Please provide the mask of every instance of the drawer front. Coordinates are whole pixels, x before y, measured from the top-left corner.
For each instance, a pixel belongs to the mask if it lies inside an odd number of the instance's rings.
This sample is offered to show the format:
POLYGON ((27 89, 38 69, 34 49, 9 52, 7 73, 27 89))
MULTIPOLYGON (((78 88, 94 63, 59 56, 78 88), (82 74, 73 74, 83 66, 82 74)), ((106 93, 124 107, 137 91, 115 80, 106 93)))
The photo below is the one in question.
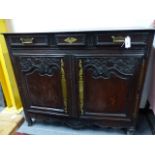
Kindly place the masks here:
POLYGON ((48 44, 48 37, 46 35, 42 35, 38 34, 40 35, 14 35, 9 37, 9 41, 11 46, 47 46, 48 44))
POLYGON ((114 46, 122 48, 125 48, 125 39, 128 35, 130 37, 131 41, 131 48, 133 48, 137 46, 142 46, 142 47, 146 46, 149 38, 147 37, 149 36, 148 33, 144 33, 132 32, 106 32, 108 33, 104 32, 106 33, 96 34, 95 40, 95 44, 98 46, 112 46, 112 47, 114 46))
POLYGON ((86 35, 84 34, 57 34, 56 36, 55 34, 56 41, 56 45, 59 46, 82 46, 86 45, 86 35))

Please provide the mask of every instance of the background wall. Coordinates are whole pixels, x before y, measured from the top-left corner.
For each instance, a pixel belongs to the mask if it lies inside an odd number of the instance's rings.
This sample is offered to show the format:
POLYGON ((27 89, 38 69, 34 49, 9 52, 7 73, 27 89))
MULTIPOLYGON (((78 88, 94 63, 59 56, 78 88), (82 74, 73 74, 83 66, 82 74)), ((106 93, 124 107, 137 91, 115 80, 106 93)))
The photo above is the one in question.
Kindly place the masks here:
POLYGON ((92 18, 84 19, 81 18, 77 19, 73 19, 62 17, 58 20, 57 21, 56 17, 52 19, 41 19, 43 20, 37 19, 16 19, 8 20, 8 23, 10 31, 17 32, 39 32, 43 31, 47 32, 56 31, 71 31, 86 30, 90 30, 113 29, 121 29, 140 28, 150 28, 153 20, 155 17, 151 16, 148 16, 146 19, 142 17, 136 18, 132 17, 132 15, 130 15, 131 17, 127 19, 124 19, 120 17, 112 17, 112 18, 107 15, 107 19, 106 17, 102 17, 99 19, 98 20, 99 17, 93 19, 93 16, 92 18))
POLYGON ((44 5, 37 1, 37 5, 35 2, 35 7, 33 7, 33 1, 29 4, 28 0, 25 5, 23 1, 23 6, 28 6, 27 11, 21 10, 19 15, 24 13, 29 15, 31 18, 25 18, 21 16, 23 18, 18 19, 14 18, 11 22, 9 20, 9 26, 11 29, 11 31, 18 32, 27 32, 50 31, 62 31, 75 30, 73 31, 79 30, 102 29, 107 29, 116 28, 114 29, 123 28, 146 28, 150 27, 152 22, 155 18, 155 7, 154 0, 51 0, 49 4, 44 3, 44 5), (40 7, 38 10, 38 6, 40 7))
MULTIPOLYGON (((57 0, 51 0, 49 5, 45 3, 46 7, 46 12, 48 12, 48 16, 42 16, 44 13, 43 7, 39 10, 40 14, 36 17, 36 10, 35 10, 29 6, 29 10, 31 10, 26 13, 31 12, 31 18, 24 18, 8 20, 7 21, 10 32, 36 32, 68 31, 90 30, 113 29, 121 29, 144 28, 152 28, 152 23, 155 18, 155 9, 154 0, 126 0, 94 0, 90 1, 84 0, 83 1, 79 0, 78 1, 72 0, 63 0, 65 1, 57 0)), ((148 94, 149 87, 145 83, 146 90, 143 94, 141 105, 141 107, 144 107, 148 94)), ((147 76, 149 82, 151 78, 149 72, 147 76)), ((37 6, 42 5, 38 1, 37 6)), ((21 10, 21 11, 22 14, 25 11, 21 10)), ((29 4, 25 4, 25 6, 29 4)))

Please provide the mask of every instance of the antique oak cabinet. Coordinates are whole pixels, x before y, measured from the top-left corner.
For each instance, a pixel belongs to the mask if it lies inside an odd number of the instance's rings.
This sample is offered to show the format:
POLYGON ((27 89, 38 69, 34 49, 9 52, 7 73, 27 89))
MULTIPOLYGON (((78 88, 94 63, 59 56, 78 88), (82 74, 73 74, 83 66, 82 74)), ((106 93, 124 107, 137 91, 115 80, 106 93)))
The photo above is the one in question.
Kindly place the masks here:
POLYGON ((128 134, 132 133, 135 129, 141 96, 150 55, 151 51, 153 38, 154 34, 154 30, 150 29, 145 30, 112 30, 100 31, 66 32, 44 33, 20 33, 4 34, 7 44, 12 62, 21 97, 22 99, 25 115, 28 125, 32 125, 32 118, 40 119, 41 118, 52 119, 60 121, 74 128, 79 128, 84 126, 95 125, 105 127, 126 128, 128 134))

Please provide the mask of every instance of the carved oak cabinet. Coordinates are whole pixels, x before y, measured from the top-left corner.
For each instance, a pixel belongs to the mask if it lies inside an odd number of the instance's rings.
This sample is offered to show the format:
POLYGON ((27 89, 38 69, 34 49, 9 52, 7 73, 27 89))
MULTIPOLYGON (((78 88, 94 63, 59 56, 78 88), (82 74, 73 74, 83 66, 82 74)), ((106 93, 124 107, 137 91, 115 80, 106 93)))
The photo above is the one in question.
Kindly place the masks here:
POLYGON ((44 117, 48 119, 55 119, 75 128, 79 128, 83 126, 96 125, 103 127, 111 127, 126 128, 128 132, 126 133, 131 133, 135 129, 139 106, 145 77, 153 40, 154 30, 113 30, 103 31, 69 32, 41 33, 28 33, 4 34, 11 58, 20 93, 22 100, 26 118, 28 122, 28 125, 32 125, 32 118, 38 119, 44 117))

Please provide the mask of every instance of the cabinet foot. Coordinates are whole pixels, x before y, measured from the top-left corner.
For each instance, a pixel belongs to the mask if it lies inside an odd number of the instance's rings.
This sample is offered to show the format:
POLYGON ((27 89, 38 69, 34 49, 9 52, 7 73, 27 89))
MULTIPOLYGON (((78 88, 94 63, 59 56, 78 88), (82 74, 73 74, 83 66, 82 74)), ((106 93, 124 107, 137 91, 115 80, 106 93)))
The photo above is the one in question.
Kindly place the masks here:
POLYGON ((28 122, 28 126, 32 126, 33 123, 32 122, 28 122))
POLYGON ((152 131, 152 135, 155 135, 155 116, 153 112, 150 108, 150 104, 148 100, 145 107, 145 115, 150 127, 151 131, 152 131))
POLYGON ((129 128, 128 130, 127 128, 126 134, 129 135, 134 135, 135 131, 135 128, 129 128))
POLYGON ((27 120, 28 126, 32 126, 33 122, 30 116, 29 118, 28 116, 27 120))

